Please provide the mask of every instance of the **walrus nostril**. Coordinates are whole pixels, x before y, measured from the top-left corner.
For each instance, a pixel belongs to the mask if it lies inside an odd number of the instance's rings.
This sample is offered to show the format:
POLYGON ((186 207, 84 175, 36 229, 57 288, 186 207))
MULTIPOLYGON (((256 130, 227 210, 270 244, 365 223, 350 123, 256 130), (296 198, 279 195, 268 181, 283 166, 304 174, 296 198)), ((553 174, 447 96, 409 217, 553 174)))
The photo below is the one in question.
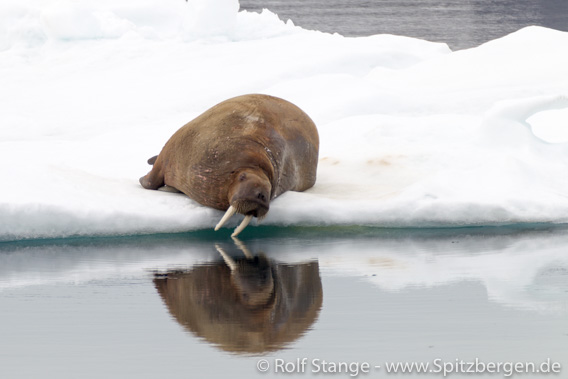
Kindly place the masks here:
POLYGON ((266 197, 264 193, 263 192, 259 192, 257 196, 257 198, 263 201, 266 201, 266 197))

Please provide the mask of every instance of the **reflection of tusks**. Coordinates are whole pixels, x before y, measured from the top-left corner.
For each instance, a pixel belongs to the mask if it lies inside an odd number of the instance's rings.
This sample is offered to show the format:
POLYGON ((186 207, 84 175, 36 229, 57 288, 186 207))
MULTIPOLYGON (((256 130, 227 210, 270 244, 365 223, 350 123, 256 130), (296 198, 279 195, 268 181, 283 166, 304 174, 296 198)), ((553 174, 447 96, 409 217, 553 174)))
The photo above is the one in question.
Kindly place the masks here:
POLYGON ((222 218, 217 225, 216 225, 214 230, 216 231, 220 228, 236 213, 236 209, 232 206, 230 206, 222 218))
POLYGON ((237 265, 235 261, 218 245, 216 243, 215 247, 219 253, 220 253, 224 260, 226 264, 227 264, 231 271, 233 271, 236 269, 237 265))
POLYGON ((255 257, 254 256, 250 250, 246 247, 246 245, 235 236, 232 236, 232 238, 236 246, 243 252, 247 259, 252 259, 255 257))
POLYGON ((253 216, 251 215, 246 215, 242 222, 241 223, 235 230, 231 236, 231 237, 235 237, 243 231, 250 222, 253 216))

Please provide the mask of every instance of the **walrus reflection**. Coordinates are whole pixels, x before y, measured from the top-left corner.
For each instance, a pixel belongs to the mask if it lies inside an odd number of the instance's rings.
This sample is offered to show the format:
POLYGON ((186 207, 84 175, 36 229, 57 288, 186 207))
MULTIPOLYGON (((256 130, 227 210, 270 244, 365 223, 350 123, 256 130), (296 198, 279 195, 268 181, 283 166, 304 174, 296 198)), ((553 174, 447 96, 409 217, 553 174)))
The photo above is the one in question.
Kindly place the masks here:
POLYGON ((278 350, 302 336, 317 319, 323 300, 323 295, 318 262, 295 264, 285 264, 269 259, 262 253, 253 256, 248 253, 246 257, 233 258, 221 248, 217 247, 224 260, 194 267, 187 271, 175 271, 155 277, 154 284, 172 316, 188 331, 226 351, 243 354, 258 354, 278 350))
POLYGON ((223 250, 220 246, 216 245, 216 248, 231 271, 231 282, 241 301, 246 307, 255 308, 266 306, 274 295, 274 279, 270 263, 264 255, 253 256, 247 248, 239 241, 234 239, 241 250, 245 253, 246 259, 240 259, 236 261, 223 250))

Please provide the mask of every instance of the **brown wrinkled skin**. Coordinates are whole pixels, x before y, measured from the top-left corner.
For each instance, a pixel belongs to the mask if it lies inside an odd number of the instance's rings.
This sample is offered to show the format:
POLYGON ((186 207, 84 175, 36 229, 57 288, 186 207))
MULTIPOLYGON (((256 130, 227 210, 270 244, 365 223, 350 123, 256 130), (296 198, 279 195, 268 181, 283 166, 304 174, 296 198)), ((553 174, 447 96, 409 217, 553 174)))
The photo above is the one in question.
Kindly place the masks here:
MULTIPOLYGON (((251 191, 249 187, 239 185, 246 177, 258 177, 259 186, 264 182, 270 200, 287 191, 303 191, 313 186, 316 178, 319 144, 318 132, 312 120, 299 108, 287 101, 271 96, 254 94, 236 97, 217 104, 178 130, 165 145, 155 161, 152 170, 139 180, 143 187, 149 189, 157 189, 165 185, 175 188, 201 204, 220 210, 226 210, 237 193, 251 191)), ((268 198, 265 206, 268 210, 268 198)))

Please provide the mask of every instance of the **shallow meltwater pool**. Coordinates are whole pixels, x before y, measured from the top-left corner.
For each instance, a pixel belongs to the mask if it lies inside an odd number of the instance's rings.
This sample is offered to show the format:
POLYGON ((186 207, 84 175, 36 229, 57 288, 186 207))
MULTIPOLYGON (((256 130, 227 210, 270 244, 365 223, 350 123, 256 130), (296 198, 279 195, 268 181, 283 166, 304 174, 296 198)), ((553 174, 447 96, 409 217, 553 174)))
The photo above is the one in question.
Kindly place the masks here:
POLYGON ((247 239, 235 240, 208 232, 140 237, 37 241, 0 244, 0 378, 174 378, 353 377, 506 377, 543 378, 564 376, 568 365, 568 232, 562 228, 490 228, 423 230, 398 230, 363 228, 252 228, 247 239))

